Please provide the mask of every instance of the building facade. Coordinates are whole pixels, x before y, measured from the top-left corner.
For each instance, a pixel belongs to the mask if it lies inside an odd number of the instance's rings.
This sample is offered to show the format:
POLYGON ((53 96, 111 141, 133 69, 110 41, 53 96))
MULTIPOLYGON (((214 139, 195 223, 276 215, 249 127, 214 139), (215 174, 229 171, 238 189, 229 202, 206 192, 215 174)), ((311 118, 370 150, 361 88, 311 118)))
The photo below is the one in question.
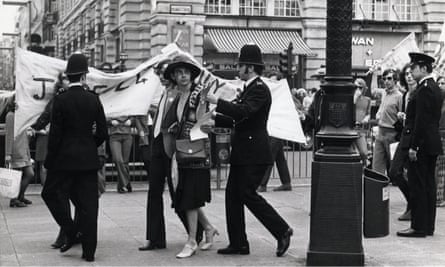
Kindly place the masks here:
MULTIPOLYGON (((98 67, 108 62, 116 68, 125 60, 126 68, 134 68, 143 61, 158 54, 165 45, 175 42, 205 65, 211 65, 214 71, 222 76, 229 77, 234 74, 238 51, 242 45, 248 42, 258 43, 265 54, 266 74, 278 70, 279 55, 292 41, 296 76, 300 77, 300 86, 311 88, 319 84, 309 77, 325 62, 326 30, 326 0, 191 0, 183 1, 161 0, 59 0, 57 5, 49 7, 51 12, 57 12, 58 21, 54 26, 55 56, 65 59, 76 50, 80 50, 88 55, 92 66, 98 67)), ((357 76, 364 75, 367 69, 409 34, 414 31, 420 49, 431 55, 435 49, 445 15, 445 1, 435 0, 353 0, 353 23, 352 58, 353 70, 357 76)))

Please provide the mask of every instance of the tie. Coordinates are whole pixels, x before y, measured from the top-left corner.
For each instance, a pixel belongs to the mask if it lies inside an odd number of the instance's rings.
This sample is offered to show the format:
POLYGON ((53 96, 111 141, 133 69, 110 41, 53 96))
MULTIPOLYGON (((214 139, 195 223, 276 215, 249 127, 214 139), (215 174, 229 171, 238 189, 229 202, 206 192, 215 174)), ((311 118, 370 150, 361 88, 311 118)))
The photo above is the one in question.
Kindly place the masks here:
POLYGON ((163 118, 164 114, 164 110, 166 105, 166 101, 168 98, 168 92, 166 91, 162 96, 159 107, 157 116, 156 117, 154 132, 154 136, 155 138, 159 135, 163 118))

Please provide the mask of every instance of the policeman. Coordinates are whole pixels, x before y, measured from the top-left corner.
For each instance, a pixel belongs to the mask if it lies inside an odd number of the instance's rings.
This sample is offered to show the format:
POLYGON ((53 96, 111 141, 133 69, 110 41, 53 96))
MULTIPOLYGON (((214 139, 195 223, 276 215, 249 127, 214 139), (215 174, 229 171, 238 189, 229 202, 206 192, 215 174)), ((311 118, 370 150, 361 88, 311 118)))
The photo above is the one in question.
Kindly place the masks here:
POLYGON ((408 156, 410 160, 408 167, 408 180, 411 196, 411 228, 396 232, 398 236, 407 237, 423 237, 434 234, 435 227, 436 207, 436 186, 434 174, 437 156, 443 152, 442 149, 441 140, 438 127, 441 114, 442 98, 440 89, 432 77, 432 65, 434 58, 422 53, 409 53, 411 60, 411 67, 413 78, 418 82, 418 86, 416 90, 412 95, 406 113, 406 125, 402 133, 406 138, 406 135, 410 135, 408 156))
POLYGON ((278 241, 276 255, 281 256, 287 251, 293 231, 280 215, 276 211, 256 190, 260 184, 269 164, 273 164, 269 135, 267 131, 267 124, 271 103, 271 97, 270 90, 260 77, 264 68, 261 51, 256 44, 246 44, 241 49, 238 63, 239 77, 245 81, 245 88, 236 101, 232 102, 218 99, 213 95, 207 95, 207 101, 212 104, 216 104, 215 126, 220 127, 235 127, 232 143, 232 148, 230 162, 230 171, 226 188, 226 205, 227 227, 229 238, 229 246, 218 250, 218 254, 239 254, 244 255, 250 253, 246 232, 244 206, 250 210, 278 241))
POLYGON ((93 261, 97 243, 98 190, 97 173, 100 165, 96 148, 103 143, 108 136, 104 111, 98 95, 92 93, 84 89, 88 69, 87 58, 82 54, 73 54, 67 62, 66 74, 70 82, 68 91, 54 97, 53 107, 48 142, 48 152, 45 162, 45 166, 54 177, 55 182, 50 189, 42 192, 42 196, 51 212, 67 236, 65 244, 59 250, 64 252, 71 248, 74 243, 76 231, 74 223, 66 209, 66 202, 70 199, 74 204, 79 212, 79 217, 82 247, 83 251, 82 256, 86 261, 93 261))

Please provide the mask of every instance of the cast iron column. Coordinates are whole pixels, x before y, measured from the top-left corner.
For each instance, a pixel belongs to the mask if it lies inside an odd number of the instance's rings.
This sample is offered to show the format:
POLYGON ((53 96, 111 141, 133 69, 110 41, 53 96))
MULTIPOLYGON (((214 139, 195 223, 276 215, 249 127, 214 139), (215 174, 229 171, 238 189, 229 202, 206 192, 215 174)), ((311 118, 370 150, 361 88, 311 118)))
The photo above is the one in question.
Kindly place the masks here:
POLYGON ((354 122, 353 117, 353 93, 355 88, 352 82, 351 71, 352 11, 352 0, 327 0, 327 28, 326 51, 326 83, 320 86, 325 93, 322 103, 321 128, 316 135, 322 143, 321 148, 315 152, 312 170, 310 240, 307 256, 307 265, 364 265, 364 256, 362 242, 362 166, 359 155, 353 145, 354 140, 359 136, 353 129, 354 122))

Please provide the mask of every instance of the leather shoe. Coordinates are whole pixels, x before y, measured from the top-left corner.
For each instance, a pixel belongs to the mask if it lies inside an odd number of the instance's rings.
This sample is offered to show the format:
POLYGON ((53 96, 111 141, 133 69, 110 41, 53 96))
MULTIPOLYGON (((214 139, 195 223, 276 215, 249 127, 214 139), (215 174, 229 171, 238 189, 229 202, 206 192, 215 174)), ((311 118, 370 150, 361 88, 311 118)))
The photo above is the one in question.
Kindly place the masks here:
POLYGON ((32 201, 23 197, 23 198, 19 200, 27 205, 31 205, 32 203, 32 201))
POLYGON ((64 245, 62 244, 66 243, 66 237, 65 233, 61 230, 59 230, 59 233, 54 243, 50 245, 52 246, 51 247, 55 249, 59 249, 64 245))
POLYGON ((64 243, 60 248, 60 252, 62 253, 68 251, 73 245, 77 244, 78 240, 76 236, 77 234, 71 235, 66 234, 65 242, 64 243))
POLYGON ((425 232, 415 230, 411 228, 407 228, 409 229, 402 230, 397 232, 397 236, 406 237, 426 237, 426 236, 425 232))
POLYGON ((257 190, 257 192, 267 192, 267 186, 260 185, 257 190))
POLYGON ((289 247, 290 243, 290 239, 293 234, 293 232, 292 228, 288 228, 285 232, 282 237, 278 239, 278 243, 276 252, 276 256, 279 257, 283 256, 289 247))
POLYGON ((70 242, 68 238, 67 240, 60 248, 60 252, 63 253, 69 250, 74 244, 71 240, 70 242))
POLYGON ((407 210, 397 219, 400 221, 410 221, 411 219, 411 210, 407 210))
POLYGON ((129 193, 133 192, 132 187, 130 183, 129 182, 126 186, 126 188, 128 192, 129 193))
POLYGON ((146 251, 158 249, 165 249, 166 247, 166 245, 161 245, 155 244, 151 242, 148 242, 147 244, 143 246, 138 248, 139 251, 146 251))
POLYGON ((95 259, 93 255, 88 255, 88 256, 84 253, 82 253, 82 259, 83 259, 88 262, 93 262, 95 259))
POLYGON ((275 191, 292 191, 292 186, 289 184, 284 184, 280 186, 272 190, 275 191))
POLYGON ((250 254, 249 247, 248 245, 237 248, 233 247, 229 245, 228 247, 222 249, 218 249, 217 252, 218 254, 229 255, 246 255, 250 254))
POLYGON ((123 188, 119 188, 118 187, 117 192, 121 194, 126 193, 126 192, 123 188))

